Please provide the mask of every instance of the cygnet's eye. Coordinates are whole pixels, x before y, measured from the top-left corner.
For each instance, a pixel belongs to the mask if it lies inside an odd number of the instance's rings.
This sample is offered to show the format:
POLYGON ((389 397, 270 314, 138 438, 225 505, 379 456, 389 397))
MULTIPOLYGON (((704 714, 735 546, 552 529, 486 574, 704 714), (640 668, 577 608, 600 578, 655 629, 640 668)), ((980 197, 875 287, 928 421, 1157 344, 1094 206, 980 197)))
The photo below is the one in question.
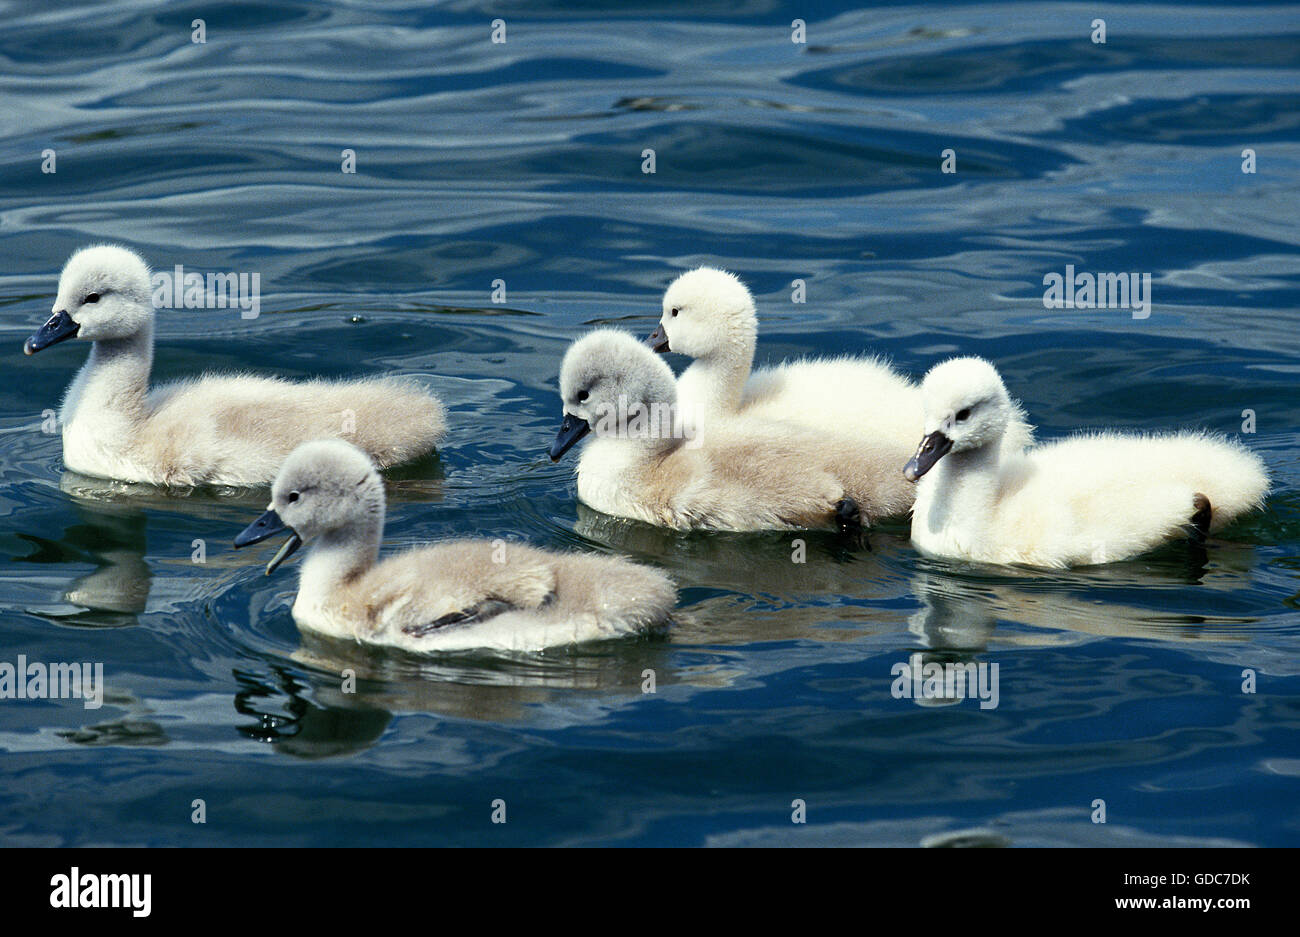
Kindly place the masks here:
POLYGON ((97 293, 89 293, 83 300, 83 304, 88 304, 97 303, 101 296, 97 293))
POLYGON ((586 402, 589 397, 589 393, 587 390, 583 390, 578 393, 577 398, 578 402, 586 402))
POLYGON ((956 415, 956 419, 958 422, 962 422, 969 418, 971 412, 970 408, 966 408, 959 411, 956 415))
POLYGON ((300 498, 300 493, 296 490, 290 492, 286 500, 290 503, 297 502, 300 498))
POLYGON ((673 307, 671 310, 671 317, 677 317, 680 311, 680 307, 673 307))

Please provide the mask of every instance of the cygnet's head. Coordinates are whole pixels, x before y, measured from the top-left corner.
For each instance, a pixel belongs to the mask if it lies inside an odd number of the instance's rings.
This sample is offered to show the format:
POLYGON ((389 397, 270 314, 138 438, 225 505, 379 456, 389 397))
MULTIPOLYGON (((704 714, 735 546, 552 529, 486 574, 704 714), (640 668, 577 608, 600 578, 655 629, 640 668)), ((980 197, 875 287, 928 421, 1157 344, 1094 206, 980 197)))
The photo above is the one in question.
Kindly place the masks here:
POLYGON ((116 245, 99 245, 81 249, 71 256, 60 275, 57 297, 49 320, 25 342, 24 352, 30 355, 58 342, 73 338, 91 341, 118 339, 132 336, 149 327, 153 318, 150 271, 144 261, 132 251, 116 245))
POLYGON ((916 454, 904 467, 904 476, 914 482, 925 474, 947 453, 968 451, 999 443, 1015 410, 998 372, 987 360, 973 357, 951 359, 932 368, 922 382, 922 395, 925 415, 924 436, 916 454))
POLYGON ((665 430, 663 420, 665 413, 671 424, 676 406, 676 384, 672 370, 646 346, 625 332, 603 329, 589 333, 572 344, 564 357, 560 373, 560 391, 564 412, 563 423, 548 453, 555 462, 589 431, 595 430, 598 436, 619 435, 641 438, 662 438, 665 430))
POLYGON ((756 338, 757 322, 753 299, 748 289, 734 274, 715 268, 702 267, 683 274, 672 283, 664 294, 662 318, 647 342, 655 351, 680 353, 697 359, 705 359, 730 350, 751 355, 756 338))
POLYGON ((233 544, 238 548, 256 543, 286 530, 292 535, 267 566, 268 575, 301 545, 323 534, 364 523, 382 525, 385 504, 382 480, 370 458, 354 445, 339 439, 325 439, 303 443, 291 452, 280 469, 272 486, 272 499, 267 511, 236 538, 233 544))

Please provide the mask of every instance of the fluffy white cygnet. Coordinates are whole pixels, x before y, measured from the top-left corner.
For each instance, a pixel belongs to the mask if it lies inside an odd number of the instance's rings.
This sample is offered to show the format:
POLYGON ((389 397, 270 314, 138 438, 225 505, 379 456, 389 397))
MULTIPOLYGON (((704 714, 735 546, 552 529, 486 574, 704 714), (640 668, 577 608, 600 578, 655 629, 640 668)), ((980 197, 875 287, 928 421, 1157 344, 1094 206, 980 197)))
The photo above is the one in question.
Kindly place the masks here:
POLYGON ((740 417, 697 427, 682 419, 677 409, 677 385, 670 368, 645 345, 619 330, 597 330, 576 341, 565 354, 559 378, 565 419, 549 454, 554 461, 590 431, 595 437, 585 447, 577 469, 579 499, 597 511, 679 529, 761 530, 865 523, 900 510, 891 489, 882 492, 873 487, 889 466, 880 453, 861 448, 854 440, 791 423, 740 417))
POLYGON ((298 382, 240 374, 211 374, 150 388, 154 316, 149 268, 140 257, 123 247, 107 245, 87 247, 73 254, 62 271, 52 317, 23 346, 28 355, 70 338, 94 343, 88 359, 66 392, 60 413, 65 466, 86 475, 159 485, 249 485, 269 482, 288 453, 305 440, 346 435, 385 468, 430 452, 447 428, 442 402, 409 380, 387 378, 340 381, 315 380, 298 382))
MULTIPOLYGON (((877 454, 888 468, 874 483, 874 489, 905 513, 914 497, 894 468, 911 454, 924 417, 920 387, 878 357, 843 357, 793 360, 751 372, 758 326, 753 296, 736 275, 704 266, 680 275, 665 292, 661 322, 648 341, 656 351, 681 353, 694 359, 677 380, 679 406, 696 424, 738 416, 767 420, 785 420, 858 440, 862 448, 877 454)), ((1031 429, 1019 418, 1006 435, 1007 445, 1022 448, 1031 441, 1031 429)))
POLYGON ((1186 432, 1155 435, 1122 435, 1110 432, 1082 435, 1019 452, 1008 452, 1000 441, 1017 411, 993 365, 979 358, 957 358, 937 365, 924 378, 925 437, 903 473, 911 480, 920 479, 911 530, 912 541, 925 554, 992 563, 1058 567, 1114 562, 1141 554, 1167 540, 1190 536, 1196 542, 1240 515, 1260 506, 1270 484, 1262 460, 1242 445, 1214 435, 1186 432))
POLYGON ((234 540, 239 548, 285 531, 291 536, 267 567, 268 575, 303 542, 308 545, 292 613, 300 628, 332 637, 420 652, 486 649, 523 652, 666 628, 677 597, 672 581, 658 571, 615 557, 550 552, 519 543, 482 540, 450 541, 378 559, 385 514, 384 487, 375 466, 363 452, 341 439, 308 442, 294 449, 275 478, 269 510, 234 540))

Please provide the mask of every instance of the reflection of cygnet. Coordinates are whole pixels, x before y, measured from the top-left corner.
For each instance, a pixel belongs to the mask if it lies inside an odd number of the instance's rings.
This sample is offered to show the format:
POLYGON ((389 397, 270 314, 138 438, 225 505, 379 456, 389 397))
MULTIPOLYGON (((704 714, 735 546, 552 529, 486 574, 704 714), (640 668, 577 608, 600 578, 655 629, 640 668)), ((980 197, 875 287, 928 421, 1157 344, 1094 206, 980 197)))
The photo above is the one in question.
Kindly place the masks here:
POLYGON ((666 626, 677 597, 672 583, 659 572, 616 557, 553 553, 521 544, 474 540, 446 542, 378 560, 385 511, 384 488, 379 474, 364 453, 342 440, 324 440, 303 444, 292 453, 273 482, 271 508, 234 541, 238 548, 286 531, 291 537, 267 566, 268 574, 304 541, 311 545, 302 567, 293 614, 300 627, 333 637, 421 652, 484 648, 511 651, 527 651, 656 630, 666 626))
POLYGON ((1189 535, 1198 542, 1236 517, 1259 506, 1269 486, 1262 460, 1240 444, 1198 432, 1130 437, 1107 432, 1067 439, 1017 453, 1002 445, 1004 434, 1017 412, 995 368, 980 358, 959 358, 933 367, 924 380, 925 434, 919 449, 904 471, 909 480, 921 479, 912 520, 912 540, 926 554, 985 562, 1050 567, 1113 562, 1138 555, 1170 539, 1189 535))
POLYGON ((956 580, 918 573, 913 579, 913 592, 925 606, 909 617, 908 629, 928 648, 937 651, 976 653, 985 649, 996 628, 996 617, 984 590, 956 580))
POLYGON ((135 615, 145 611, 151 587, 151 571, 140 553, 133 549, 101 551, 102 566, 74 581, 63 595, 66 602, 93 610, 135 615))
POLYGON ((648 348, 623 332, 598 329, 575 342, 564 356, 559 380, 565 420, 549 453, 554 461, 593 429, 578 466, 578 495, 584 503, 605 513, 679 529, 760 530, 826 526, 870 520, 891 512, 872 484, 885 469, 877 455, 861 451, 851 440, 785 423, 737 419, 710 426, 692 439, 685 439, 674 416, 678 399, 672 370, 648 348), (650 418, 624 421, 612 417, 627 412, 650 418))
POLYGON ((154 317, 149 267, 134 253, 118 246, 94 246, 77 251, 64 266, 52 317, 24 345, 29 355, 71 338, 94 342, 89 358, 68 389, 60 412, 65 466, 87 475, 160 485, 248 485, 268 482, 291 449, 306 440, 345 434, 383 467, 404 462, 430 451, 446 429, 445 411, 439 400, 409 381, 389 378, 342 381, 319 380, 298 382, 248 375, 207 375, 150 388, 154 317))
MULTIPOLYGON (((869 482, 876 502, 873 518, 906 513, 916 493, 896 469, 910 456, 924 420, 920 388, 878 357, 842 357, 793 360, 752 372, 758 324, 753 298, 746 286, 733 274, 704 266, 680 275, 664 294, 662 320, 648 341, 655 350, 683 354, 695 359, 677 380, 678 401, 702 426, 715 425, 718 420, 740 416, 761 420, 783 420, 853 440, 876 469, 869 482)), ((1022 447, 1030 441, 1030 430, 1021 420, 1008 435, 1008 441, 1022 447)))
POLYGON ((144 557, 146 550, 146 514, 138 509, 72 500, 71 506, 76 515, 76 522, 65 527, 57 541, 60 553, 93 563, 96 569, 76 578, 63 592, 64 602, 85 609, 70 616, 61 612, 55 615, 61 622, 88 627, 117 627, 136 624, 136 615, 146 610, 154 576, 144 557))
POLYGON ((925 606, 909 617, 908 629, 930 650, 913 652, 903 664, 895 664, 893 692, 897 695, 902 691, 918 706, 929 707, 953 705, 967 699, 979 699, 983 709, 996 706, 999 698, 998 669, 995 662, 980 659, 995 631, 996 620, 983 589, 955 580, 919 574, 913 580, 913 592, 925 606))
POLYGON ((986 649, 996 627, 996 621, 979 591, 958 583, 920 574, 913 580, 913 591, 926 607, 907 618, 907 630, 918 637, 928 651, 913 651, 902 664, 894 664, 894 694, 906 689, 906 697, 921 707, 948 706, 979 697, 980 663, 985 663, 984 680, 988 681, 988 661, 980 661, 978 655, 986 649), (953 672, 952 686, 948 686, 948 670, 955 667, 961 669, 953 672), (943 668, 943 679, 934 680, 939 671, 943 668))

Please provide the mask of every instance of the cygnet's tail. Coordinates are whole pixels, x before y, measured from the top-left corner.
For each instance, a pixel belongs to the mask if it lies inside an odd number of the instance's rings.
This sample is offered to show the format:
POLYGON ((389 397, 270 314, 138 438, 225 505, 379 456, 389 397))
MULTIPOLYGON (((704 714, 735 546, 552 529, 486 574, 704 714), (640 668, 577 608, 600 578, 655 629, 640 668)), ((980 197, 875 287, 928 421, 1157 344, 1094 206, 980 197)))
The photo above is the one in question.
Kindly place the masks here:
POLYGON ((368 453, 381 469, 403 463, 431 452, 445 434, 447 427, 446 409, 440 400, 409 378, 376 378, 326 385, 341 397, 341 406, 355 414, 354 432, 345 437, 368 453))

